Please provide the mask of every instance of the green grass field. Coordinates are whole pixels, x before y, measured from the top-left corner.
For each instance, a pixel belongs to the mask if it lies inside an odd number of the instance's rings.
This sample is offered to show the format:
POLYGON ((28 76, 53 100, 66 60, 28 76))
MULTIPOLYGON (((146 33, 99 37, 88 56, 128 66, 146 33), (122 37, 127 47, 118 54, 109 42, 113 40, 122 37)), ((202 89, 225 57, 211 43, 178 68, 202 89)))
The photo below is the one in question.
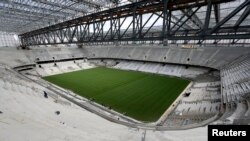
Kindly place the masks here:
POLYGON ((130 71, 126 71, 107 68, 100 67, 96 68, 61 74, 46 77, 42 78, 61 87, 71 90, 76 93, 80 95, 89 99, 92 98, 96 102, 104 105, 109 106, 116 111, 123 113, 135 119, 146 122, 150 122, 158 120, 159 118, 185 88, 189 84, 189 80, 184 80, 179 78, 162 76, 158 75, 145 73, 130 71))

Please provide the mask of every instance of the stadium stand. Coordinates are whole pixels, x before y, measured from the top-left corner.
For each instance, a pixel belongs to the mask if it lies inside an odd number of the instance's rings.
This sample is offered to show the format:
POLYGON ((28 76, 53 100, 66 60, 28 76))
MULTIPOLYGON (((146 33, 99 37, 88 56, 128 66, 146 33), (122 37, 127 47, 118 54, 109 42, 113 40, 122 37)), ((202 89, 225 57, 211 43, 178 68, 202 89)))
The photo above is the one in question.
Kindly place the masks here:
POLYGON ((239 101, 249 96, 250 88, 250 83, 249 79, 250 73, 249 74, 250 64, 250 59, 249 55, 247 55, 241 57, 225 67, 225 68, 221 70, 221 77, 222 85, 223 89, 222 92, 224 103, 230 102, 239 101))
POLYGON ((232 60, 236 59, 240 54, 245 54, 250 52, 249 49, 241 47, 242 48, 232 47, 229 49, 225 47, 212 47, 193 49, 183 49, 180 47, 159 47, 155 46, 151 47, 143 46, 139 47, 135 47, 131 46, 127 47, 104 47, 100 49, 102 47, 85 47, 85 50, 89 50, 85 54, 90 58, 103 58, 122 59, 139 60, 144 61, 144 60, 156 62, 162 62, 182 64, 187 64, 199 66, 203 66, 218 69, 227 64, 232 60), (229 54, 226 57, 225 54, 229 54))
MULTIPOLYGON (((245 55, 249 50, 241 48, 236 51, 245 56, 240 58, 225 48, 201 48, 197 49, 167 48, 155 47, 155 49, 147 47, 136 48, 132 46, 130 47, 87 47, 83 49, 75 48, 71 48, 71 49, 63 47, 53 48, 43 48, 39 47, 26 51, 20 51, 18 56, 22 56, 19 61, 17 61, 2 54, 14 62, 7 65, 15 67, 36 62, 36 67, 26 70, 20 72, 25 74, 34 80, 39 80, 39 77, 92 68, 96 66, 104 66, 119 69, 145 72, 171 76, 187 78, 193 81, 192 86, 185 91, 189 96, 184 97, 177 103, 172 111, 164 120, 160 121, 159 125, 163 125, 172 129, 186 125, 188 127, 191 125, 198 125, 204 122, 211 122, 210 120, 215 118, 221 111, 223 114, 220 119, 213 123, 224 121, 236 121, 243 115, 249 115, 248 105, 249 101, 240 101, 243 95, 246 95, 249 90, 249 86, 247 78, 249 77, 248 73, 249 59, 248 55, 245 55), (204 62, 202 55, 214 61, 204 62), (221 69, 221 81, 222 85, 220 85, 220 75, 216 73, 217 69, 221 69), (220 99, 226 105, 221 108, 220 99), (233 55, 227 55, 225 59, 225 52, 233 55), (169 121, 175 121, 170 125, 169 121), (28 52, 33 52, 33 54, 28 54, 28 52), (222 86, 222 96, 220 93, 222 86), (223 55, 224 59, 220 59, 223 55), (235 103, 229 103, 233 101, 235 103)), ((7 82, 5 87, 10 87, 7 82)), ((6 52, 14 50, 10 49, 6 52)))
POLYGON ((117 65, 113 66, 114 68, 128 70, 140 71, 144 72, 160 74, 172 76, 184 77, 189 78, 193 78, 201 74, 203 74, 207 72, 209 70, 205 68, 191 67, 187 67, 182 65, 164 64, 156 63, 142 62, 120 61, 117 65))

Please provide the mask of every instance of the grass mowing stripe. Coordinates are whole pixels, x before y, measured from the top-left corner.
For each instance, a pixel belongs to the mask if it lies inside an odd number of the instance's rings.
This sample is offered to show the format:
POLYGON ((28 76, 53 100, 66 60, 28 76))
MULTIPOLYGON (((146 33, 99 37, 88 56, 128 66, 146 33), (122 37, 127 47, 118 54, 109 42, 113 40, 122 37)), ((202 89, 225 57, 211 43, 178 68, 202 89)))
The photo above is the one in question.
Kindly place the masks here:
POLYGON ((121 113, 125 113, 129 116, 138 120, 150 122, 152 121, 156 121, 172 103, 183 90, 188 85, 189 81, 178 78, 157 75, 145 73, 130 71, 126 71, 114 69, 100 67, 97 68, 85 70, 62 74, 45 77, 43 78, 46 80, 64 88, 69 89, 82 96, 88 98, 94 98, 95 101, 101 104, 112 107, 115 110, 121 113))

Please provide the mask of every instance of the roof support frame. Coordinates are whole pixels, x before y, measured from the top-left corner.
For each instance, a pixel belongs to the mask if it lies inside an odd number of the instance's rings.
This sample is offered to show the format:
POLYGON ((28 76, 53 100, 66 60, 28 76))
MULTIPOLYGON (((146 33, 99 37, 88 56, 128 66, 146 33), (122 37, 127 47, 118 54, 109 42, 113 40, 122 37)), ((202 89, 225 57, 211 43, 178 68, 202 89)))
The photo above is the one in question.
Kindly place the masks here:
POLYGON ((31 45, 44 44, 37 40, 37 37, 44 39, 46 39, 45 44, 73 43, 93 43, 110 42, 108 43, 130 42, 135 43, 139 41, 150 41, 157 40, 162 42, 174 40, 185 40, 185 44, 193 40, 199 40, 200 43, 205 43, 205 40, 219 40, 220 38, 229 40, 234 39, 236 40, 250 38, 250 30, 249 26, 239 26, 237 30, 232 26, 223 26, 223 25, 249 3, 244 2, 231 13, 215 25, 209 24, 212 12, 212 6, 221 2, 226 2, 223 0, 216 0, 200 1, 204 3, 193 3, 193 0, 186 0, 188 1, 192 1, 191 5, 187 4, 182 4, 181 7, 176 6, 172 1, 160 0, 162 1, 149 0, 145 0, 107 10, 95 13, 44 28, 23 34, 18 37, 22 38, 23 45, 31 45), (189 29, 181 28, 185 25, 189 25, 187 21, 192 21, 192 17, 198 12, 201 7, 206 7, 205 21, 202 27, 189 29), (178 18, 178 22, 173 22, 173 11, 182 10, 186 12, 178 18), (123 23, 126 23, 125 28, 122 29, 123 23), (156 27, 156 23, 160 23, 160 27, 156 27), (149 18, 143 20, 141 18, 149 18), (39 35, 45 36, 43 38, 39 35))

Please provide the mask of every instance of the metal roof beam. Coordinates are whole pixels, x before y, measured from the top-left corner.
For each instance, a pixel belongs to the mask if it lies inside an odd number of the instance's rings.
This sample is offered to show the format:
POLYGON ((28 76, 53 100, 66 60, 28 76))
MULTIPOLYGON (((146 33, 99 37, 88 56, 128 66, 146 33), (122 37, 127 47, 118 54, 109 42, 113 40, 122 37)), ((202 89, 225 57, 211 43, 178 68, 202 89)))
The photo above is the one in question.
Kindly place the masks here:
MULTIPOLYGON (((180 19, 176 17, 176 16, 172 14, 171 17, 173 20, 177 21, 175 22, 170 21, 172 22, 170 23, 173 23, 174 25, 177 24, 175 25, 179 26, 178 23, 175 23, 179 21, 180 19)), ((185 23, 183 26, 184 29, 192 29, 192 27, 185 23)), ((163 16, 156 12, 153 14, 155 14, 162 17, 163 19, 163 16)))
POLYGON ((237 21, 234 26, 236 27, 240 27, 238 26, 246 19, 250 12, 250 5, 248 5, 240 17, 237 21))
MULTIPOLYGON (((82 12, 86 13, 89 11, 87 10, 78 8, 70 6, 59 4, 61 3, 56 3, 45 0, 34 0, 34 1, 45 4, 50 5, 55 7, 64 8, 64 6, 66 10, 67 9, 71 10, 75 12, 82 12)), ((88 8, 90 7, 85 7, 88 8)))
POLYGON ((250 0, 247 0, 240 5, 227 16, 215 26, 213 27, 209 33, 209 34, 213 34, 215 32, 224 24, 234 16, 246 6, 248 6, 250 4, 250 0))
MULTIPOLYGON (((203 25, 204 26, 202 22, 196 14, 195 15, 194 13, 190 19, 193 23, 201 29, 202 29, 203 25)), ((182 13, 186 15, 186 17, 190 17, 188 16, 191 15, 193 12, 193 10, 191 9, 187 11, 188 10, 184 9, 180 11, 184 12, 182 13)))
POLYGON ((212 4, 211 0, 208 0, 208 3, 206 13, 205 22, 202 30, 203 30, 201 34, 204 35, 205 35, 206 32, 209 27, 209 24, 211 16, 212 4))
MULTIPOLYGON (((188 29, 193 29, 191 26, 185 23, 183 26, 183 28, 188 29)), ((176 22, 180 19, 176 17, 177 16, 171 15, 171 19, 172 17, 176 22)), ((179 26, 178 23, 177 26, 179 26)))
POLYGON ((79 3, 82 3, 83 5, 86 4, 94 8, 99 8, 105 6, 104 2, 103 4, 104 1, 100 1, 100 0, 97 2, 92 1, 94 0, 69 0, 71 1, 79 3))
POLYGON ((218 23, 220 20, 220 4, 214 4, 213 6, 214 10, 214 14, 216 23, 218 23))

